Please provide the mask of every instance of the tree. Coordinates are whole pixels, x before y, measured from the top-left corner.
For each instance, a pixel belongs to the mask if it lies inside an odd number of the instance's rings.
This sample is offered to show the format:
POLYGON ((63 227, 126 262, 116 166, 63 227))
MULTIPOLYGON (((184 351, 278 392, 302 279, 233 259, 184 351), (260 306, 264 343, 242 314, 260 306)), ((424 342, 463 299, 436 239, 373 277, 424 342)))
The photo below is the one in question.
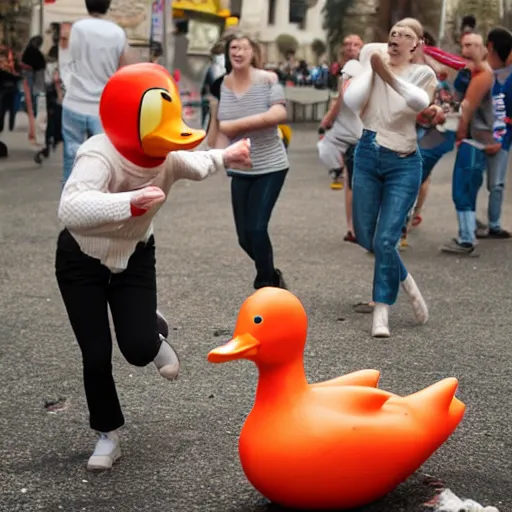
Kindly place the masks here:
POLYGON ((294 53, 297 51, 299 44, 297 40, 294 36, 287 34, 280 34, 276 39, 276 44, 278 49, 282 56, 287 57, 290 53, 294 53))
POLYGON ((319 39, 314 39, 311 44, 311 49, 316 58, 318 64, 319 61, 321 56, 326 52, 327 48, 325 42, 319 39))
POLYGON ((348 10, 356 4, 356 0, 327 0, 322 10, 323 18, 323 27, 327 32, 327 40, 329 48, 332 51, 334 47, 340 44, 343 36, 344 26, 344 19, 346 16, 348 10))

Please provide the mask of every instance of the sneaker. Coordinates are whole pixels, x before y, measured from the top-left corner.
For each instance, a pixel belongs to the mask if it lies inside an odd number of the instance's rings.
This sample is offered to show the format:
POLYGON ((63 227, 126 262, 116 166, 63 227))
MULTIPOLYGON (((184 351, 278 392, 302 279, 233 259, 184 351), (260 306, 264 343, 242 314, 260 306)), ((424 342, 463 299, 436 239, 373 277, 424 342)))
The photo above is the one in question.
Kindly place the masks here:
POLYGON ((169 380, 175 380, 178 376, 180 368, 180 361, 177 353, 165 338, 160 334, 161 345, 158 353, 153 362, 157 368, 161 376, 169 380))
POLYGON ((163 336, 166 340, 168 338, 169 334, 169 324, 165 317, 163 316, 161 312, 157 310, 156 312, 157 318, 157 327, 159 334, 163 336))
POLYGON ((461 255, 471 255, 475 250, 474 244, 466 243, 461 243, 455 238, 448 243, 441 247, 441 251, 447 253, 461 255))
POLYGON ((99 433, 99 438, 96 444, 95 449, 88 461, 87 468, 90 471, 103 471, 111 469, 113 465, 121 456, 119 437, 116 431, 105 433, 99 433))
POLYGON ((489 230, 485 238, 504 239, 508 239, 512 237, 511 233, 505 230, 500 228, 501 229, 489 229, 489 230))
POLYGON ((429 316, 428 309, 425 301, 416 283, 411 274, 408 274, 406 279, 402 282, 402 286, 409 298, 411 303, 414 315, 416 319, 417 323, 421 325, 427 323, 429 316))
POLYGON ((390 337, 389 322, 388 315, 389 311, 389 307, 387 304, 379 303, 375 303, 373 311, 373 315, 372 336, 379 338, 386 338, 390 337))

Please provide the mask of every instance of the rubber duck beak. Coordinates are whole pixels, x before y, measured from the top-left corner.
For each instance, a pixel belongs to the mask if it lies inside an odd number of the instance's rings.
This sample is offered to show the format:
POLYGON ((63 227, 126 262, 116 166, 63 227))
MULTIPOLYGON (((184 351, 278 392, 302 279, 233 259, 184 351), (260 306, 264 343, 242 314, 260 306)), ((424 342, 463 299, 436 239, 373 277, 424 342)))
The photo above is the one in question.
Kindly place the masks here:
POLYGON ((169 152, 180 150, 191 150, 200 144, 206 136, 206 131, 192 129, 183 122, 182 117, 181 103, 179 98, 172 99, 166 91, 161 89, 153 89, 146 92, 140 107, 139 130, 142 149, 147 156, 158 158, 165 158, 169 152))
POLYGON ((252 357, 257 355, 260 342, 249 334, 241 334, 243 335, 236 336, 225 344, 210 351, 207 358, 210 363, 222 363, 252 357))

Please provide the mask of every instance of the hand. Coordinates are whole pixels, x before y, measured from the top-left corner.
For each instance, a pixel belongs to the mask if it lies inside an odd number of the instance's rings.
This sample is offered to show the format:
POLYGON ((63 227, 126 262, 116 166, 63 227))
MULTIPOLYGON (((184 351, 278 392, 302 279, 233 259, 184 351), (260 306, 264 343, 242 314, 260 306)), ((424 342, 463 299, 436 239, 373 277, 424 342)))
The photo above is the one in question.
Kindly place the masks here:
POLYGON ((224 151, 223 155, 225 167, 229 168, 244 169, 250 169, 252 165, 250 155, 250 139, 245 139, 227 147, 224 151))
POLYGON ((28 137, 29 141, 33 142, 36 138, 36 126, 35 119, 31 118, 29 120, 28 137))
POLYGON ((133 216, 140 216, 153 207, 158 205, 164 202, 166 198, 165 194, 159 187, 153 186, 148 186, 137 192, 131 199, 131 210, 133 216))
POLYGON ((238 131, 237 128, 237 121, 221 121, 219 124, 219 130, 230 139, 232 139, 236 136, 238 131))
POLYGON ((420 120, 420 124, 429 124, 433 126, 444 123, 446 119, 445 113, 441 107, 437 105, 431 105, 422 111, 418 116, 418 120, 420 120))
POLYGON ((484 150, 486 154, 490 155, 494 155, 500 151, 502 146, 501 147, 501 143, 496 143, 494 144, 490 144, 486 146, 484 150))
POLYGON ((461 119, 459 122, 458 127, 456 133, 456 141, 460 141, 468 136, 468 130, 469 128, 467 123, 461 119))
POLYGON ((393 74, 383 59, 383 56, 378 52, 374 52, 371 56, 370 61, 372 68, 384 81, 390 85, 392 85, 395 80, 395 78, 393 74))

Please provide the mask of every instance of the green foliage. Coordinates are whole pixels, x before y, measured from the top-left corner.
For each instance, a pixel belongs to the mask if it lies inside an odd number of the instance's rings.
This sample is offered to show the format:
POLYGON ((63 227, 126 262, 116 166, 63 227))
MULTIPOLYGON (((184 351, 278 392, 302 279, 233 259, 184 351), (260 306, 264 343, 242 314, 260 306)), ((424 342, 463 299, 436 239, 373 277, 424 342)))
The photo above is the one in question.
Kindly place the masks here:
POLYGON ((296 52, 298 48, 299 44, 297 40, 294 36, 287 34, 280 34, 276 39, 276 44, 279 51, 285 58, 289 52, 296 52))
POLYGON ((311 44, 311 48, 313 53, 314 53, 317 58, 321 57, 326 51, 327 49, 325 42, 319 39, 314 39, 311 44))
POLYGON ((356 4, 356 0, 327 0, 322 10, 323 18, 323 27, 327 32, 327 37, 328 43, 331 48, 340 44, 343 36, 344 24, 344 19, 349 9, 356 4))

